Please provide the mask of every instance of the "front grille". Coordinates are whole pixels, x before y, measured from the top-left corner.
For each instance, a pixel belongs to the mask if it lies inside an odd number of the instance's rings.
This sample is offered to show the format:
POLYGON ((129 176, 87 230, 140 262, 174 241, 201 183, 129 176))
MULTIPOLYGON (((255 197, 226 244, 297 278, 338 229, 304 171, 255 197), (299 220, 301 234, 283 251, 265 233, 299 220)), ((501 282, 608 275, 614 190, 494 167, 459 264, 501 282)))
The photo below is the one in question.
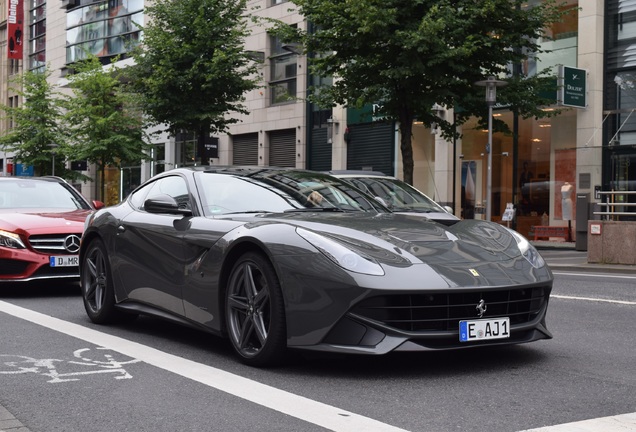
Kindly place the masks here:
POLYGON ((357 315, 383 323, 387 326, 400 330, 413 332, 424 331, 458 331, 460 320, 471 320, 478 319, 476 306, 483 299, 488 309, 482 318, 509 317, 511 325, 526 323, 535 319, 547 301, 550 293, 550 287, 530 287, 492 291, 474 291, 443 293, 409 294, 386 295, 369 298, 356 305, 351 312, 357 315))
MULTIPOLYGON (((64 245, 65 240, 68 236, 74 234, 48 234, 46 235, 33 235, 29 237, 29 241, 34 250, 41 253, 50 254, 70 254, 65 248, 64 245)), ((75 236, 81 237, 81 233, 76 233, 75 236)))

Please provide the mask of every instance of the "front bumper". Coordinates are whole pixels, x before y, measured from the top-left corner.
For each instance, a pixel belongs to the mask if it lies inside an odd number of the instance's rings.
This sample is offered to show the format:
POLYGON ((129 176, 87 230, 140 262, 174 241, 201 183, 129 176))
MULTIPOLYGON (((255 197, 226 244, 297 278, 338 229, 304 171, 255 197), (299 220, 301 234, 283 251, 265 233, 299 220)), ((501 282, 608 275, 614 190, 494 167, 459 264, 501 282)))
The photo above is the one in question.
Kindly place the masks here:
POLYGON ((511 325, 510 338, 465 342, 459 342, 459 330, 408 332, 389 327, 376 321, 349 313, 336 325, 322 343, 311 346, 303 346, 293 347, 308 350, 341 353, 373 354, 378 355, 384 354, 394 351, 431 351, 459 349, 483 346, 508 345, 526 343, 553 337, 550 331, 546 328, 545 319, 547 308, 547 302, 536 317, 531 321, 521 324, 511 325))
POLYGON ((29 250, 10 251, 0 250, 0 282, 24 282, 40 280, 61 279, 79 280, 79 266, 67 267, 51 267, 50 262, 50 255, 33 252, 29 250))

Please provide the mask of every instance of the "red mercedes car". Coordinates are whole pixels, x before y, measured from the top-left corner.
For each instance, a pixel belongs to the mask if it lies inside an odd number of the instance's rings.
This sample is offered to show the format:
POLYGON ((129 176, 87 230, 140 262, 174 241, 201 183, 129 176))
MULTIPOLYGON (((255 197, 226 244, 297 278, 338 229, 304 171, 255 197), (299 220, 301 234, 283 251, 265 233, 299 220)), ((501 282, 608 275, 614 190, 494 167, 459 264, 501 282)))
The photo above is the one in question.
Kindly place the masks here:
POLYGON ((101 202, 95 201, 91 204, 67 182, 58 177, 0 177, 0 282, 11 282, 53 279, 79 279, 78 255, 85 219, 91 212, 104 206, 101 202))

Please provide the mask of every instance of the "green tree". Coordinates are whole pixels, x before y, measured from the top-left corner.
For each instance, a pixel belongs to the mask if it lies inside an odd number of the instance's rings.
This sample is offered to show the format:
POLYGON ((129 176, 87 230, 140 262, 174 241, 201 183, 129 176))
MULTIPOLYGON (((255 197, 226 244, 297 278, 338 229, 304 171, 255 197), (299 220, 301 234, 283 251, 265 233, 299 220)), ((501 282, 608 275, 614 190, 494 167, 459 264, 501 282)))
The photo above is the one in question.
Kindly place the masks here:
POLYGON ((69 86, 72 90, 72 94, 66 96, 63 101, 65 112, 64 120, 68 126, 69 144, 66 151, 72 154, 75 160, 84 160, 96 164, 101 174, 101 201, 106 196, 105 167, 119 167, 123 164, 137 163, 148 158, 150 145, 144 130, 145 125, 134 96, 126 92, 122 82, 122 69, 115 66, 115 61, 105 69, 97 57, 89 55, 88 58, 73 65, 74 74, 69 76, 69 86))
POLYGON ((53 160, 55 160, 55 174, 67 178, 72 177, 72 172, 65 169, 65 133, 61 120, 62 116, 59 104, 59 96, 55 87, 46 80, 52 74, 47 67, 43 72, 28 71, 16 77, 12 84, 13 89, 22 102, 19 106, 0 106, 4 114, 3 118, 11 121, 12 126, 0 140, 0 146, 6 151, 14 153, 14 158, 23 164, 33 166, 35 175, 51 175, 53 168, 53 160))
POLYGON ((543 29, 549 24, 559 19, 561 12, 553 1, 547 0, 530 9, 524 7, 525 0, 309 0, 291 0, 311 25, 308 32, 278 23, 276 32, 286 40, 301 42, 306 52, 322 54, 313 58, 310 71, 316 76, 336 76, 333 85, 313 89, 312 99, 323 106, 343 105, 351 107, 360 107, 366 104, 378 104, 385 119, 399 122, 405 182, 413 183, 412 123, 416 118, 429 126, 436 122, 447 139, 455 135, 456 127, 473 115, 487 118, 483 87, 477 87, 474 83, 489 76, 506 77, 509 85, 498 92, 497 103, 508 104, 523 117, 554 115, 540 110, 539 106, 549 102, 540 96, 540 91, 553 84, 552 80, 544 76, 524 77, 511 74, 511 65, 517 65, 542 51, 536 40, 545 36, 543 29), (431 108, 436 103, 448 108, 461 107, 455 119, 439 119, 431 108))
POLYGON ((137 65, 129 69, 133 89, 140 95, 144 112, 173 134, 182 131, 195 132, 200 145, 212 133, 226 130, 228 125, 239 121, 227 115, 231 113, 248 113, 243 105, 245 93, 257 87, 257 74, 254 62, 244 50, 244 39, 247 35, 246 0, 157 0, 145 9, 150 22, 143 28, 144 36, 143 44, 132 54, 137 65))

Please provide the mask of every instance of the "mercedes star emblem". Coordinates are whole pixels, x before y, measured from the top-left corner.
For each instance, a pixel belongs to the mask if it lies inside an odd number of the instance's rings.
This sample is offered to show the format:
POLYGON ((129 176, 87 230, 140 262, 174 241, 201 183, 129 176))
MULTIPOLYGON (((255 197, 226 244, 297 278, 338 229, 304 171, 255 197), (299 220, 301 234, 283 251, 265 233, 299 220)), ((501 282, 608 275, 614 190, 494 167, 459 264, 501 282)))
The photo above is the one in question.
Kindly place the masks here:
POLYGON ((64 243, 64 247, 69 253, 74 254, 78 252, 80 248, 80 237, 76 235, 70 235, 65 238, 64 243))

